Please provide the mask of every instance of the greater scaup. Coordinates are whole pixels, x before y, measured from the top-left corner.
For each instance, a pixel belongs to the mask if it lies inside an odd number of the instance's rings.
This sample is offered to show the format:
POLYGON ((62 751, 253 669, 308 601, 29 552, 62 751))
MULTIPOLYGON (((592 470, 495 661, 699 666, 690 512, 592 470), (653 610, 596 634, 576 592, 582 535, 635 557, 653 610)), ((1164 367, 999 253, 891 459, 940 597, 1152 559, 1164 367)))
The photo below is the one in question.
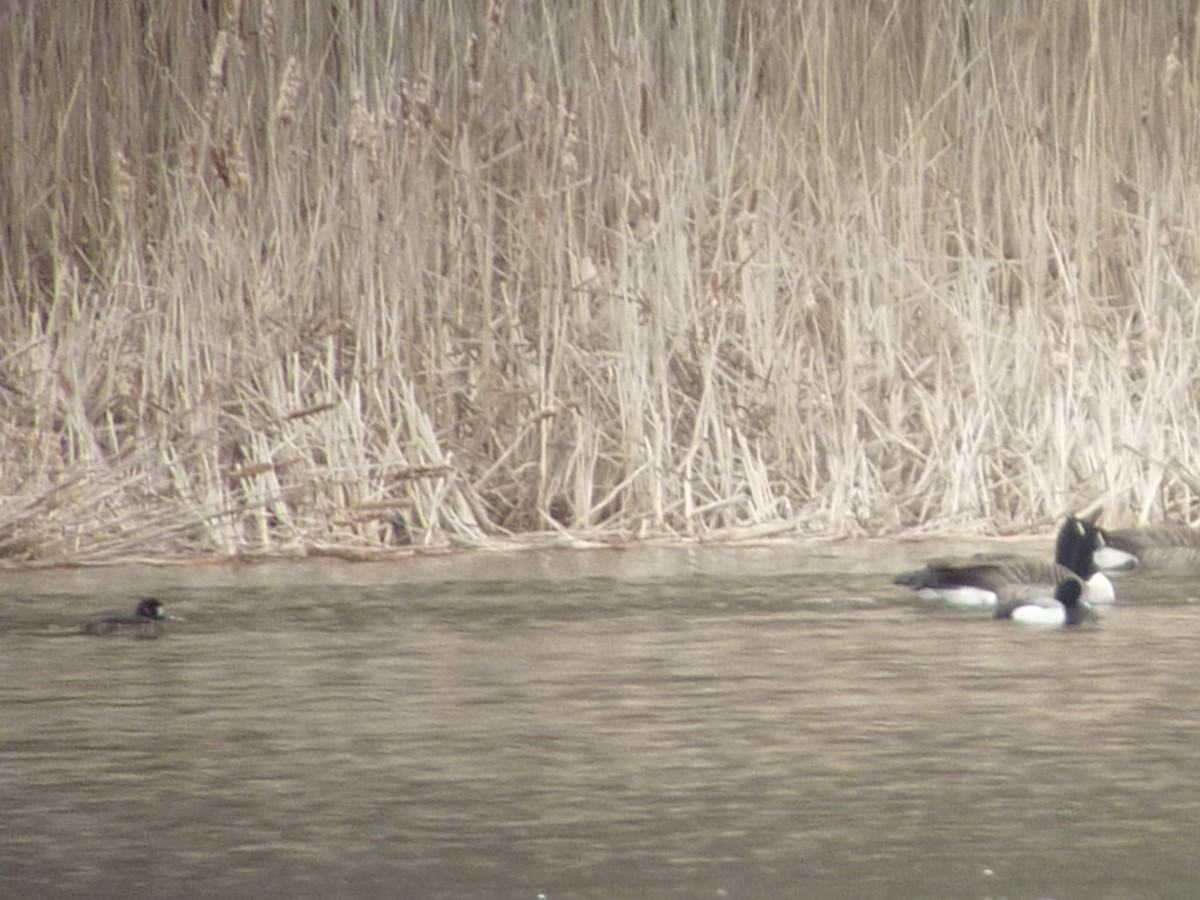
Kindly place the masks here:
POLYGON ((139 602, 133 616, 115 616, 91 621, 85 624, 82 630, 84 634, 96 636, 129 636, 141 638, 156 638, 164 632, 162 621, 176 618, 172 614, 168 613, 158 599, 146 597, 139 602))
POLYGON ((1084 584, 1078 578, 1070 577, 1061 581, 1057 586, 1052 597, 1013 601, 1000 605, 995 612, 995 618, 1009 619, 1024 624, 1055 627, 1078 625, 1092 615, 1092 606, 1083 598, 1084 584))

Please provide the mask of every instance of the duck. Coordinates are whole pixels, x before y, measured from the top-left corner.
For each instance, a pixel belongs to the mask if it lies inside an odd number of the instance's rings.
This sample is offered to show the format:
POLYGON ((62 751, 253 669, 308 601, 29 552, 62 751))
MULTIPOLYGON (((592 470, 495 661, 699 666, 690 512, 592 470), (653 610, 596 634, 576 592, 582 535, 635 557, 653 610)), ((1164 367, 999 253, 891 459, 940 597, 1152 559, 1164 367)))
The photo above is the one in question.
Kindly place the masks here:
POLYGON ((1118 571, 1136 568, 1177 574, 1200 573, 1200 531, 1184 524, 1165 524, 1154 526, 1120 529, 1100 529, 1105 545, 1095 553, 1095 563, 1102 571, 1118 571))
POLYGON ((909 587, 923 600, 938 600, 960 608, 993 609, 1021 601, 1051 600, 1059 583, 1070 578, 1080 579, 1085 600, 1096 605, 1115 602, 1115 592, 1111 580, 1095 564, 1095 554, 1104 544, 1100 529, 1089 519, 1069 516, 1060 528, 1056 541, 1055 563, 1015 558, 983 558, 962 562, 933 561, 920 570, 901 574, 893 582, 909 587))
POLYGON ((164 632, 163 621, 177 618, 164 608, 160 601, 154 598, 144 598, 138 602, 133 616, 117 616, 94 620, 85 624, 82 629, 83 634, 94 636, 129 636, 141 638, 157 638, 164 632))
POLYGON ((1052 597, 1010 601, 997 607, 993 617, 1000 619, 1008 619, 1022 624, 1053 627, 1064 627, 1078 625, 1093 615, 1093 607, 1083 597, 1085 584, 1077 577, 1068 577, 1059 582, 1055 589, 1052 597))

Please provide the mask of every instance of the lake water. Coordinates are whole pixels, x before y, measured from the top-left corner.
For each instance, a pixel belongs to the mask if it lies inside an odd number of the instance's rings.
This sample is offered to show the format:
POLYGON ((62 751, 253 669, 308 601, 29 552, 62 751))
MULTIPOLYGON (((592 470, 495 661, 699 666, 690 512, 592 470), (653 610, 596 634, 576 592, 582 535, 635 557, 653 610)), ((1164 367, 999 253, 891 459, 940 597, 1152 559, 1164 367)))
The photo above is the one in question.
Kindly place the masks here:
POLYGON ((1131 898, 1193 896, 1200 887, 1196 837, 1200 824, 1200 587, 1130 574, 1117 583, 1122 600, 1094 627, 1047 632, 921 603, 889 583, 895 573, 937 553, 917 543, 486 553, 379 564, 284 564, 6 574, 0 596, 0 889, 2 897, 575 898, 1131 898), (185 619, 156 641, 66 636, 84 618, 127 610, 144 593, 158 594, 185 619))

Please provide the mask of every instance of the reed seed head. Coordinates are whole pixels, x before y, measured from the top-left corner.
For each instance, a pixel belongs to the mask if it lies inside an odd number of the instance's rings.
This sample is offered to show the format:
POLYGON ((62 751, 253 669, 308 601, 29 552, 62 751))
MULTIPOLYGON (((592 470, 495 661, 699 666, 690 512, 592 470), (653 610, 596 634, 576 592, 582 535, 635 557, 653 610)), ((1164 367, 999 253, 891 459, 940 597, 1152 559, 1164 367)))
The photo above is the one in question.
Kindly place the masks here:
POLYGON ((300 66, 295 56, 289 56, 280 84, 275 114, 276 120, 280 125, 289 126, 295 122, 298 108, 300 94, 303 87, 303 82, 300 70, 300 66))

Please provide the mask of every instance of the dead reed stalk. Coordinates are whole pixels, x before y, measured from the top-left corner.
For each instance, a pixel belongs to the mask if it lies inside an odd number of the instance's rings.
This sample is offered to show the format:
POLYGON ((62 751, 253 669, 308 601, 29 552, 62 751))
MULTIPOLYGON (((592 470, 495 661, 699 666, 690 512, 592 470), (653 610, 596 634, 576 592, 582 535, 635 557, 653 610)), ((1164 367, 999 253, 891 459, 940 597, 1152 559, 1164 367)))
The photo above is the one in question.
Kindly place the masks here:
POLYGON ((139 555, 373 552, 478 543, 529 530, 605 541, 663 533, 696 539, 788 527, 839 534, 938 528, 1005 530, 1042 527, 1064 510, 1102 498, 1114 520, 1197 516, 1197 307, 1196 46, 1162 7, 1073 1, 1029 6, 926 1, 854 11, 833 0, 794 5, 725 0, 681 5, 443 4, 296 8, 275 2, 164 6, 150 18, 94 0, 59 8, 18 0, 0 21, 0 292, 0 489, 0 554, 25 560, 102 561, 139 555))

